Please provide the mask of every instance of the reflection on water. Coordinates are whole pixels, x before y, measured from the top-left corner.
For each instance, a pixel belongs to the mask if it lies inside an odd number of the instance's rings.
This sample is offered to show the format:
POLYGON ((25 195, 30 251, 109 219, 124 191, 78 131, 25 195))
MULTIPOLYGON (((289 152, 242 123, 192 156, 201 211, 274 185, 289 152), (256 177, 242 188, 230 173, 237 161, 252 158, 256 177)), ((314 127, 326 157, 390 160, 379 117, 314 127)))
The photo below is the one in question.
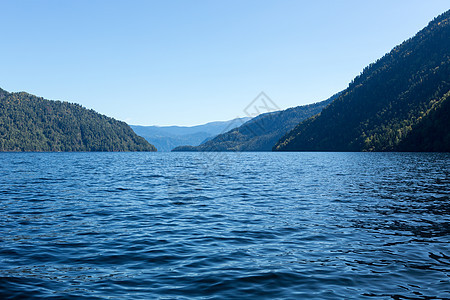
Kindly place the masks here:
POLYGON ((244 297, 330 299, 359 298, 386 299, 450 299, 450 237, 450 154, 376 153, 216 153, 212 156, 199 153, 0 153, 0 297, 5 298, 151 298, 240 298, 244 297))

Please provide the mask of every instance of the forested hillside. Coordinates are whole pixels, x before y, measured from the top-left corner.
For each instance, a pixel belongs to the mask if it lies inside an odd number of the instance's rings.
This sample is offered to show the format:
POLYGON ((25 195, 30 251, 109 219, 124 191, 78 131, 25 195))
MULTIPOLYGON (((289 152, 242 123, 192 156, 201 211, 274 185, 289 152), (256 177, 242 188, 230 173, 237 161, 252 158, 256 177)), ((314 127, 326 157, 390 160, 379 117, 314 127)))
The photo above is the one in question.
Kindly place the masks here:
POLYGON ((325 107, 335 99, 337 95, 334 96, 324 101, 308 105, 300 106, 280 111, 267 113, 260 115, 238 127, 227 132, 219 135, 213 139, 195 147, 188 146, 175 148, 173 151, 270 151, 279 138, 288 132, 300 122, 320 112, 325 107))
POLYGON ((448 136, 449 129, 448 120, 448 97, 450 86, 450 10, 435 19, 415 36, 396 47, 382 58, 365 68, 361 74, 357 76, 336 100, 318 115, 301 123, 279 141, 273 149, 277 151, 393 151, 397 150, 408 151, 448 151, 450 143, 448 136))
POLYGON ((434 104, 432 108, 427 111, 422 117, 420 121, 414 126, 412 128, 411 132, 398 145, 395 150, 404 151, 439 152, 437 151, 446 152, 450 152, 450 91, 434 104))
POLYGON ((150 144, 143 138, 136 135, 127 124, 89 110, 79 105, 66 102, 46 100, 24 92, 16 93, 8 93, 0 88, 0 151, 156 151, 155 147, 150 144))

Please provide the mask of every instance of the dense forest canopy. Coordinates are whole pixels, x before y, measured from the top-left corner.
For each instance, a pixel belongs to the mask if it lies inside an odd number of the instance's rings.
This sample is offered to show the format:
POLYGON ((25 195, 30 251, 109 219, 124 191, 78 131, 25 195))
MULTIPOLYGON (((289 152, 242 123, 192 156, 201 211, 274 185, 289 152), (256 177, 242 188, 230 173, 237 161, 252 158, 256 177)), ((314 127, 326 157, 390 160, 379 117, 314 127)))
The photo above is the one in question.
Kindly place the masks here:
POLYGON ((289 133, 280 139, 273 149, 277 151, 446 151, 450 151, 448 114, 443 113, 444 109, 448 112, 450 84, 450 10, 435 19, 415 36, 396 47, 389 53, 364 69, 360 75, 356 77, 337 99, 319 114, 302 122, 289 133))
POLYGON ((66 102, 46 100, 24 92, 16 93, 8 93, 0 88, 0 151, 156 151, 155 147, 150 144, 143 138, 136 135, 127 124, 97 113, 79 105, 66 102))

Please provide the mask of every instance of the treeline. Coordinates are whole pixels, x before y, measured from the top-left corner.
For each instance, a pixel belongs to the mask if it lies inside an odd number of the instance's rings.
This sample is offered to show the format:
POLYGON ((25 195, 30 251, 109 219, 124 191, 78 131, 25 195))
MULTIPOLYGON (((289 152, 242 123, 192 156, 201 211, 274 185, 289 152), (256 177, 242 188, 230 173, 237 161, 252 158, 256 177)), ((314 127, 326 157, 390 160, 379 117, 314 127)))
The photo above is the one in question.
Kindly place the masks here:
POLYGON ((46 100, 24 92, 16 93, 8 93, 0 88, 0 151, 134 151, 156 151, 155 147, 150 144, 143 138, 136 135, 126 123, 105 116, 76 104, 66 102, 46 100))
POLYGON ((449 104, 450 78, 450 10, 435 19, 415 36, 396 47, 382 58, 364 69, 362 73, 354 79, 338 98, 318 115, 302 122, 280 140, 274 147, 274 151, 450 151, 448 111, 449 104))

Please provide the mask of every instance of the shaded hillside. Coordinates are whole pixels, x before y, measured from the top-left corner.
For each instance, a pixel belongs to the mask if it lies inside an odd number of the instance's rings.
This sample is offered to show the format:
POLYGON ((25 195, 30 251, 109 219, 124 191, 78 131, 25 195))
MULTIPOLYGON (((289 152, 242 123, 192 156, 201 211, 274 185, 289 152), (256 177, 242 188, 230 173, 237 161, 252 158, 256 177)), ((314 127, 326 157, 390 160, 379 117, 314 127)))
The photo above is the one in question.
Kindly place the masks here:
POLYGON ((251 119, 249 116, 244 118, 239 118, 228 121, 222 121, 212 122, 200 125, 192 126, 144 126, 130 125, 131 128, 139 135, 145 138, 149 142, 157 147, 158 151, 170 151, 174 148, 181 145, 186 145, 197 146, 206 140, 210 140, 219 134, 239 126, 251 119))
POLYGON ((450 152, 450 92, 448 92, 440 101, 436 102, 430 110, 425 114, 417 125, 413 126, 411 131, 398 145, 395 150, 402 151, 440 152, 450 152))
MULTIPOLYGON (((413 136, 417 138, 422 135, 411 132, 419 128, 425 129, 424 125, 419 125, 421 121, 439 114, 439 107, 435 106, 436 112, 430 113, 426 119, 426 113, 450 91, 450 10, 435 19, 415 36, 396 47, 382 58, 364 69, 362 73, 354 79, 340 97, 318 115, 303 122, 281 139, 273 149, 277 151, 391 151, 399 149, 406 151, 414 151, 419 148, 413 148, 413 136), (411 143, 404 140, 410 135, 411 143)), ((442 149, 424 145, 419 149, 442 149)), ((445 127, 439 134, 446 134, 449 127, 445 127)), ((435 143, 427 139, 426 143, 435 143)))
POLYGON ((301 106, 280 111, 263 114, 247 122, 241 126, 218 136, 196 147, 184 146, 176 148, 172 151, 270 151, 279 138, 288 132, 303 120, 312 116, 318 113, 336 98, 336 95, 327 100, 309 105, 301 106))
POLYGON ((51 101, 22 92, 18 93, 8 93, 0 88, 0 151, 156 151, 156 149, 143 138, 136 135, 127 124, 89 110, 77 104, 72 104, 67 102, 51 101))

